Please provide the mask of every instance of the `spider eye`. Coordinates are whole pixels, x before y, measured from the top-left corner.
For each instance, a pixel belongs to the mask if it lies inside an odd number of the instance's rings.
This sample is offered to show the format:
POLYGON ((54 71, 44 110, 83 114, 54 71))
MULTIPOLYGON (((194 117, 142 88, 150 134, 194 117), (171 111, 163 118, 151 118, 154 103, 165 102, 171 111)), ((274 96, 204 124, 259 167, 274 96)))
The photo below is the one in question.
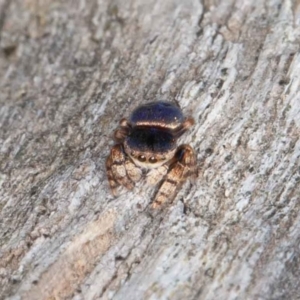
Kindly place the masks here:
POLYGON ((141 162, 145 162, 146 161, 146 157, 144 155, 140 155, 138 158, 139 161, 141 162))
POLYGON ((154 157, 151 157, 149 160, 150 163, 156 163, 157 161, 158 160, 154 157))

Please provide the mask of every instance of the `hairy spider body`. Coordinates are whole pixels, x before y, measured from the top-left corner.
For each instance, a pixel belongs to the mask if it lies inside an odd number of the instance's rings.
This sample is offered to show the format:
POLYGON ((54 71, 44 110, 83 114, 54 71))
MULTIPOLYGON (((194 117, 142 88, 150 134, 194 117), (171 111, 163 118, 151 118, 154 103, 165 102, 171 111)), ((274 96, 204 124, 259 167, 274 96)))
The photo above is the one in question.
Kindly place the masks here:
POLYGON ((174 198, 176 191, 189 176, 195 173, 196 159, 193 149, 188 145, 182 145, 177 147, 177 139, 189 128, 194 124, 193 118, 184 118, 183 114, 180 108, 169 102, 158 101, 140 106, 133 111, 128 120, 124 119, 120 120, 120 126, 115 132, 115 139, 117 143, 112 149, 106 164, 109 183, 113 194, 116 195, 116 189, 120 184, 129 189, 134 188, 134 183, 140 180, 141 176, 141 169, 151 169, 166 166, 168 170, 154 199, 153 207, 157 207, 167 200, 174 198))

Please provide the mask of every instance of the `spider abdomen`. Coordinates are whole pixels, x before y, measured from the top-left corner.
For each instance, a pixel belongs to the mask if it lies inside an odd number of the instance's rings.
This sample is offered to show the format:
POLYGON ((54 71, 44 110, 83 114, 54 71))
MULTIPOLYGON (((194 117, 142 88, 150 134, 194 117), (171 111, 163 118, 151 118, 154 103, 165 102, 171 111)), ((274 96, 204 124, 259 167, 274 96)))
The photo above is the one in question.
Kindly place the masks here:
POLYGON ((184 117, 180 108, 169 102, 165 102, 161 101, 159 102, 154 102, 140 106, 133 111, 129 119, 129 123, 133 126, 154 126, 168 129, 173 130, 177 128, 181 125, 184 120, 184 117))

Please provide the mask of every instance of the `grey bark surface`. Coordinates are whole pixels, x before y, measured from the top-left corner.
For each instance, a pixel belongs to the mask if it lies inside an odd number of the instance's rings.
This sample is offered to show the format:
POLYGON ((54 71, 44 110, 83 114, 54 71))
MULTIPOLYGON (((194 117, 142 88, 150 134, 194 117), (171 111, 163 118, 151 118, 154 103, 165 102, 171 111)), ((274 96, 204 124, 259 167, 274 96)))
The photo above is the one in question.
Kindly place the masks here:
POLYGON ((300 299, 300 202, 300 165, 300 96, 299 92, 300 76, 300 2, 296 0, 169 0, 161 1, 131 0, 127 1, 83 0, 0 0, 0 255, 0 299, 7 299, 222 299, 300 299), (111 197, 106 177, 105 161, 113 142, 111 136, 120 119, 127 116, 139 104, 156 100, 176 101, 187 115, 192 115, 197 123, 180 141, 194 146, 199 162, 199 175, 194 183, 186 183, 173 202, 152 217, 147 212, 156 189, 142 181, 131 191, 122 190, 116 200, 111 197))

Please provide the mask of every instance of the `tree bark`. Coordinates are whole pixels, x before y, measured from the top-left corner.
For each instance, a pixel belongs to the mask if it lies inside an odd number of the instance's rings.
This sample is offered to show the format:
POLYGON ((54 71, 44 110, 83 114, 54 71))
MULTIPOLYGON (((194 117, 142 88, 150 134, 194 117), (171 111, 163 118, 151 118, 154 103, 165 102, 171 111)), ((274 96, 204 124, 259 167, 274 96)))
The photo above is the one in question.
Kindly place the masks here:
POLYGON ((300 58, 299 54, 300 32, 300 2, 296 0, 166 0, 162 1, 146 0, 75 0, 0 0, 0 246, 0 299, 173 299, 300 299, 300 202, 299 132, 300 128, 300 58), (116 200, 111 197, 106 177, 105 160, 113 143, 112 134, 120 119, 128 116, 137 105, 158 99, 177 102, 186 114, 195 117, 196 125, 179 141, 194 146, 198 158, 199 175, 195 182, 187 182, 174 201, 152 216, 147 212, 156 188, 141 182, 131 191, 122 190, 116 200))

